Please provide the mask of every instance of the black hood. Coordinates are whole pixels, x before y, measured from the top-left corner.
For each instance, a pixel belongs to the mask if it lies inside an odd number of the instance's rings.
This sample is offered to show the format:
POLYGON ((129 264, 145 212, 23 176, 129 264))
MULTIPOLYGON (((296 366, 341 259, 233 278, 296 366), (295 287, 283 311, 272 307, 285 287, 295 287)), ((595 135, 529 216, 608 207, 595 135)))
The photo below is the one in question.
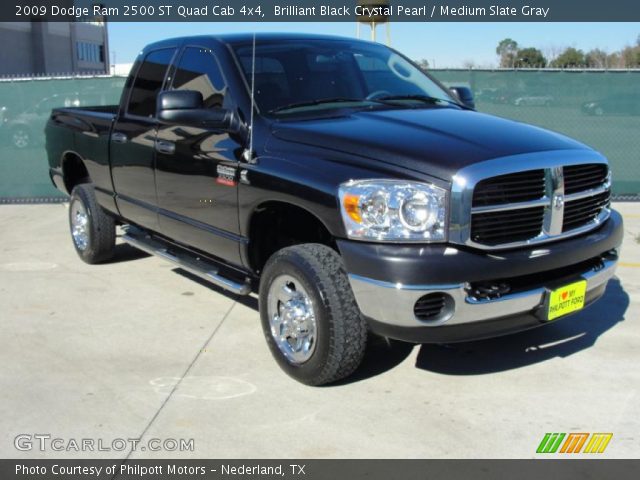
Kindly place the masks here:
POLYGON ((449 108, 423 108, 368 111, 362 111, 342 116, 328 118, 279 122, 273 126, 275 136, 284 140, 350 153, 421 172, 446 180, 461 168, 471 164, 490 159, 526 153, 557 150, 579 150, 589 148, 562 135, 524 124, 472 111, 449 108))

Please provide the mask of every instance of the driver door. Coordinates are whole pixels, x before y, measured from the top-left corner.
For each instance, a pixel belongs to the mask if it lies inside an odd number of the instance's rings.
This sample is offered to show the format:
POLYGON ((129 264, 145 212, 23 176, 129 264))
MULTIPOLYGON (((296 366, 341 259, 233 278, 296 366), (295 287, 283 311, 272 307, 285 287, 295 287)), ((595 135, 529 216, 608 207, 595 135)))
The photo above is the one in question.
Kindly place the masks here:
MULTIPOLYGON (((159 126, 156 141, 156 184, 160 231, 170 238, 232 263, 241 264, 239 253, 238 197, 237 184, 239 156, 243 146, 226 131, 183 125, 172 124, 159 126)), ((214 53, 211 49, 198 46, 187 46, 180 55, 171 88, 200 91, 203 97, 205 107, 233 108, 226 83, 214 53)))

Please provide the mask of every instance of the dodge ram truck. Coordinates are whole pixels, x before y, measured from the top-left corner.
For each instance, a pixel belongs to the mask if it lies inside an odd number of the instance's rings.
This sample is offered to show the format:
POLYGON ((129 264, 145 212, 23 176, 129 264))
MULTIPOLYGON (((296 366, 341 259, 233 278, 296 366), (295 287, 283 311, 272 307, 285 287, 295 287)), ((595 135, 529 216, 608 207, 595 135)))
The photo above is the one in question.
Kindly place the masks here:
POLYGON ((468 88, 445 87, 398 52, 380 44, 324 35, 266 34, 229 34, 171 39, 149 45, 138 55, 117 106, 54 109, 46 127, 46 145, 52 183, 70 195, 69 217, 72 242, 80 258, 90 264, 108 261, 114 253, 117 226, 125 243, 156 255, 236 295, 257 294, 264 337, 280 367, 298 381, 315 386, 347 378, 360 365, 370 333, 413 343, 447 343, 496 336, 547 324, 581 310, 602 296, 616 266, 623 229, 621 216, 610 208, 611 173, 606 159, 593 149, 559 134, 476 111, 468 88))

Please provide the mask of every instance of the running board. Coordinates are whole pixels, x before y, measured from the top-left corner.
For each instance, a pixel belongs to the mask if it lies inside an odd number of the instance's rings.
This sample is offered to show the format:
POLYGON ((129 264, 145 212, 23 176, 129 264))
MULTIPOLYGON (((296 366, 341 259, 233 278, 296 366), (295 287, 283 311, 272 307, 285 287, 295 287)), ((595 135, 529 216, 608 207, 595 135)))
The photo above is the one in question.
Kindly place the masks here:
POLYGON ((219 268, 210 261, 201 258, 186 252, 183 254, 176 254, 169 251, 169 244, 162 241, 136 229, 131 228, 126 230, 122 237, 123 241, 136 248, 169 261, 181 268, 215 285, 239 295, 247 295, 251 293, 251 287, 248 281, 244 283, 239 283, 223 276, 219 272, 219 268))

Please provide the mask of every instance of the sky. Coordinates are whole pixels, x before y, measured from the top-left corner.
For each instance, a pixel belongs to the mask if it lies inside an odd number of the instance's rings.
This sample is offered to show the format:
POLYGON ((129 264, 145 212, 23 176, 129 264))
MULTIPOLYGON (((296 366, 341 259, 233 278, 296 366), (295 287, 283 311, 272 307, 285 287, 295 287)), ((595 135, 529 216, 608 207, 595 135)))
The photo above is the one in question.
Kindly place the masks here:
MULTIPOLYGON (((469 61, 479 67, 497 66, 496 46, 500 40, 509 37, 517 41, 521 47, 537 47, 545 53, 548 49, 571 46, 587 51, 596 47, 611 53, 635 42, 640 34, 640 23, 462 23, 413 23, 391 23, 391 45, 414 60, 427 59, 431 67, 441 68, 467 66, 469 61)), ((145 45, 154 41, 177 36, 238 32, 289 32, 322 33, 356 37, 356 24, 351 22, 331 23, 292 22, 286 23, 267 22, 259 23, 202 23, 198 22, 170 23, 142 23, 114 22, 109 24, 109 38, 112 64, 130 63, 145 45)), ((384 26, 377 29, 378 41, 385 41, 384 26)), ((368 27, 362 26, 363 38, 368 38, 369 32, 368 27)))

